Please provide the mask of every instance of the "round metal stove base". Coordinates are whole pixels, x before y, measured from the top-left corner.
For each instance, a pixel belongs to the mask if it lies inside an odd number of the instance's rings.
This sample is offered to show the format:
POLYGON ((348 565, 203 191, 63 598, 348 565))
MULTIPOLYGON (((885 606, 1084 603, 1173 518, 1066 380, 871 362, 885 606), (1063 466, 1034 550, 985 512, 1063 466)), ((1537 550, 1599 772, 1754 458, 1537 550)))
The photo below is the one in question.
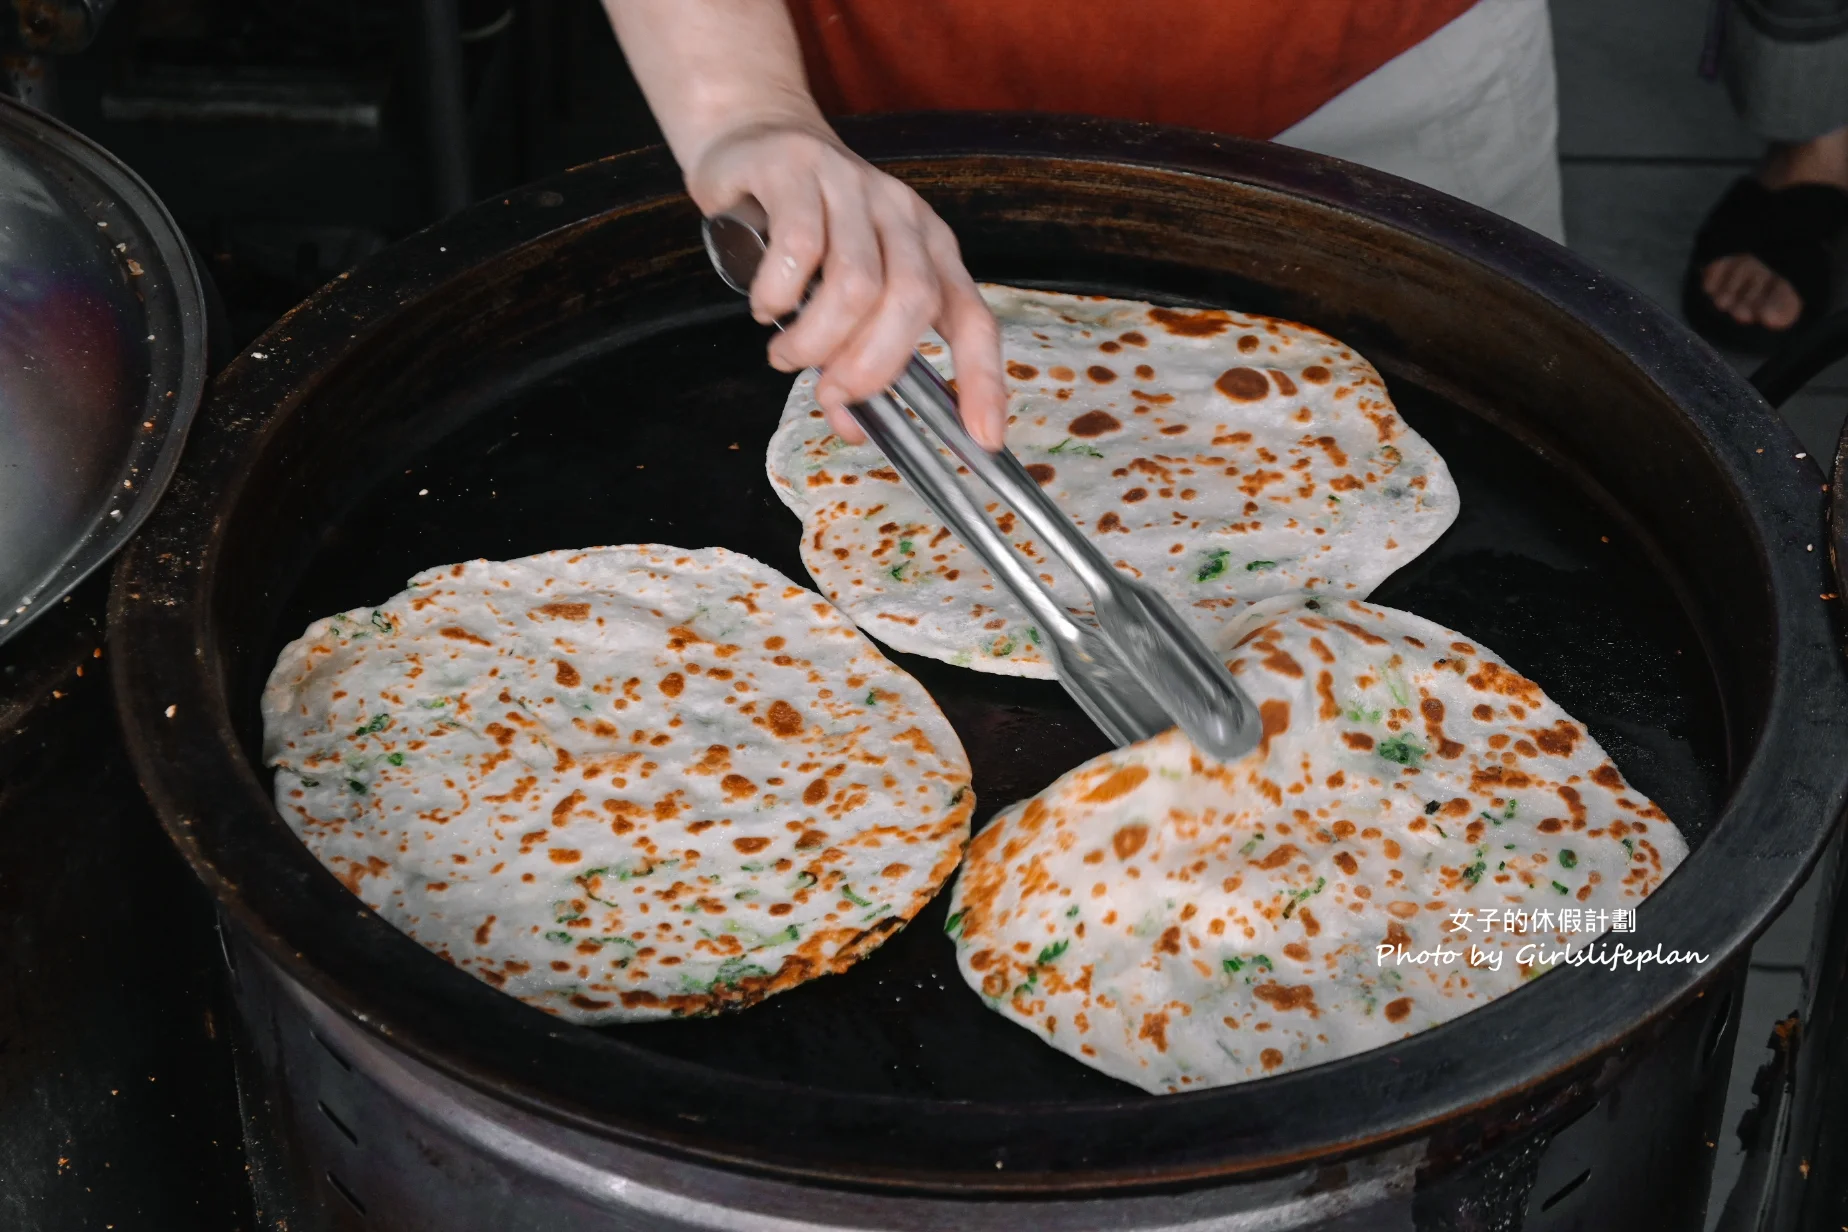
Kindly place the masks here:
POLYGON ((391 1047, 317 998, 227 927, 226 948, 243 1029, 239 1074, 253 1181, 265 1225, 292 1232, 376 1228, 407 1232, 674 1232, 917 1229, 1145 1232, 1545 1232, 1700 1228, 1744 968, 1722 977, 1587 1109, 1531 1128, 1460 1168, 1443 1167, 1426 1139, 1326 1167, 1235 1185, 1177 1193, 1082 1200, 976 1202, 807 1187, 645 1152, 538 1117, 458 1083, 391 1047))

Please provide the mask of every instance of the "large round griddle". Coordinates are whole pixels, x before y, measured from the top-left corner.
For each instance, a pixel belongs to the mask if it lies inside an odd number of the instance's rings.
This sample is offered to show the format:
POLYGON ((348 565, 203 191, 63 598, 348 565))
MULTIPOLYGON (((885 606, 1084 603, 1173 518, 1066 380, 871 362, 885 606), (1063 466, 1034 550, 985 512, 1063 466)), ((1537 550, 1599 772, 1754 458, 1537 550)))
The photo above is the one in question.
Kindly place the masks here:
MULTIPOLYGON (((1403 182, 1298 152, 1131 125, 968 117, 874 122, 849 131, 946 214, 978 277, 1287 315, 1330 331, 1378 364, 1405 417, 1444 454, 1463 491, 1463 514, 1447 537, 1374 596, 1457 628, 1505 657, 1574 713, 1689 835, 1695 854, 1643 908, 1632 946, 1703 950, 1709 963, 1633 971, 1563 970, 1445 1026, 1359 1057, 1236 1087, 1156 1099, 1086 1070, 983 1008, 956 973, 939 903, 861 965, 725 1018, 591 1031, 555 1022, 447 966, 358 905, 303 849, 270 806, 255 700, 279 648, 315 616, 387 597, 415 570, 456 559, 636 540, 740 549, 802 580, 794 520, 771 495, 761 458, 789 382, 763 366, 763 337, 704 264, 694 212, 659 153, 608 161, 477 207, 381 256, 311 299, 238 360, 215 386, 181 485, 120 568, 111 613, 119 699, 143 780, 172 834, 236 923, 298 980, 401 1048, 483 1090, 580 1127, 662 1151, 830 1183, 959 1193, 1098 1192, 1257 1174, 1425 1134, 1445 1154, 1586 1101, 1769 921, 1819 849, 1848 785, 1839 749, 1848 690, 1828 625, 1820 472, 1734 372, 1634 293, 1522 229, 1403 182)), ((985 676, 896 655, 937 696, 970 750, 982 819, 1106 746, 1055 684, 985 676)))

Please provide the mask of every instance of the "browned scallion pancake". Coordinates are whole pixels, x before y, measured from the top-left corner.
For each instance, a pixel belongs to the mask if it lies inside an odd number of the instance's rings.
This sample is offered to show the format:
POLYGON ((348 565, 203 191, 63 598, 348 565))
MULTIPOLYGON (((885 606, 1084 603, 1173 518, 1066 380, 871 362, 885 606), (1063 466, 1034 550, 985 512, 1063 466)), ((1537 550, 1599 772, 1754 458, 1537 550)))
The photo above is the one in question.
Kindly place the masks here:
POLYGON ((739 553, 643 545, 555 552, 508 562, 475 561, 426 572, 388 602, 319 620, 281 654, 263 698, 266 761, 275 766, 276 806, 315 856, 367 905, 426 947, 496 987, 550 1013, 588 1024, 733 1009, 855 962, 912 917, 950 876, 966 840, 973 802, 967 761, 953 730, 921 686, 886 660, 830 603, 739 553))

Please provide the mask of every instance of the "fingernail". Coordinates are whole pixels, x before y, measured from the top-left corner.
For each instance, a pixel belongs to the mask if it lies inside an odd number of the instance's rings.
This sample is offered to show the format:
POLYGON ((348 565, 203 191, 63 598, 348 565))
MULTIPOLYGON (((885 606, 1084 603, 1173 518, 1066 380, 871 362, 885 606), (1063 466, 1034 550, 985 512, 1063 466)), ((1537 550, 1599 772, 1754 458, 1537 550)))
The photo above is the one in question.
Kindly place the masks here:
POLYGON ((1005 447, 1005 423, 992 418, 984 419, 980 436, 981 443, 991 452, 998 452, 1005 447))
POLYGON ((844 405, 837 401, 826 404, 828 425, 835 435, 851 444, 861 443, 865 438, 857 423, 850 413, 845 410, 844 405))

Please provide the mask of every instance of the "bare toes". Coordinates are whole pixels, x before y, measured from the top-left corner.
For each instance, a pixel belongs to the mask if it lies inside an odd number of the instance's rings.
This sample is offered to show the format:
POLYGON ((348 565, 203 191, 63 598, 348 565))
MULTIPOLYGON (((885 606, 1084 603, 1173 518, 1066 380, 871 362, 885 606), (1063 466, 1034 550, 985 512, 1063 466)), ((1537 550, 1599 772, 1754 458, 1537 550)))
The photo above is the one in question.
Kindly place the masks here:
POLYGON ((1754 262, 1747 258, 1735 257, 1726 259, 1725 266, 1719 272, 1713 298, 1721 309, 1729 313, 1737 312, 1751 295, 1754 279, 1754 262))
POLYGON ((1766 327, 1773 330, 1786 330, 1795 325, 1802 313, 1802 302, 1794 287, 1783 278, 1773 275, 1769 289, 1758 307, 1758 319, 1766 327))
POLYGON ((1724 308, 1724 299, 1730 299, 1730 288, 1740 268, 1740 258, 1727 255, 1708 264, 1701 273, 1701 282, 1703 290, 1724 308))
POLYGON ((1724 306, 1725 311, 1741 324, 1753 323, 1764 289, 1761 270, 1754 266, 1743 266, 1735 272, 1727 302, 1724 306))
POLYGON ((1791 283, 1750 254, 1732 254, 1712 261, 1702 269, 1700 279, 1703 290, 1716 307, 1742 325, 1760 325, 1773 330, 1789 329, 1801 317, 1803 303, 1791 283))

